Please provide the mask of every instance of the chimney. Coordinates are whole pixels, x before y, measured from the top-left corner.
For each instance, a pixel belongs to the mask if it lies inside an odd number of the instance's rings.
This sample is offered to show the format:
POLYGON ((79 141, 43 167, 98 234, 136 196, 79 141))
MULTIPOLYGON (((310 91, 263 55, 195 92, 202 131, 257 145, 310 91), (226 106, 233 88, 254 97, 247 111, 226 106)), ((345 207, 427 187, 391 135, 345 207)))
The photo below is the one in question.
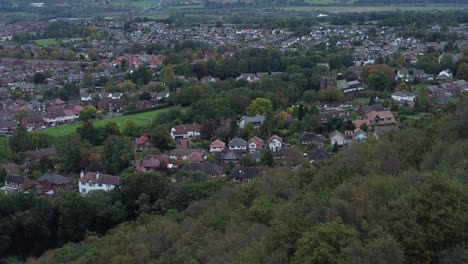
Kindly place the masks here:
POLYGON ((100 172, 98 170, 96 173, 96 180, 98 180, 100 176, 100 172))
POLYGON ((84 177, 84 171, 82 169, 80 173, 80 178, 84 177))

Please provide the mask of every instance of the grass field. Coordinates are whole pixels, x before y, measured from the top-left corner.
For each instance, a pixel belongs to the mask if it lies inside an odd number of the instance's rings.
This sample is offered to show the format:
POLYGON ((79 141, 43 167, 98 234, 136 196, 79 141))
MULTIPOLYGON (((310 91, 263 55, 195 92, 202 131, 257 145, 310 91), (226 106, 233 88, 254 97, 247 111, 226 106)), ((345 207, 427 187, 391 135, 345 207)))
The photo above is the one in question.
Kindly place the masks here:
POLYGON ((126 6, 139 7, 141 8, 153 6, 159 2, 158 0, 141 0, 137 1, 125 0, 120 0, 116 1, 112 1, 111 4, 111 5, 116 6, 126 6))
POLYGON ((36 44, 43 47, 52 46, 57 45, 58 43, 56 39, 54 38, 51 38, 47 39, 40 39, 35 41, 36 44))
MULTIPOLYGON (((148 112, 125 116, 113 118, 109 118, 93 122, 94 127, 104 127, 107 122, 112 121, 116 122, 120 129, 122 129, 124 125, 128 120, 132 120, 136 126, 145 126, 151 123, 152 119, 160 114, 166 112, 170 110, 170 108, 166 108, 164 109, 160 109, 148 112)), ((81 123, 73 123, 73 124, 55 127, 50 128, 43 130, 43 132, 52 136, 57 137, 66 136, 71 134, 75 132, 78 127, 81 126, 81 123)))

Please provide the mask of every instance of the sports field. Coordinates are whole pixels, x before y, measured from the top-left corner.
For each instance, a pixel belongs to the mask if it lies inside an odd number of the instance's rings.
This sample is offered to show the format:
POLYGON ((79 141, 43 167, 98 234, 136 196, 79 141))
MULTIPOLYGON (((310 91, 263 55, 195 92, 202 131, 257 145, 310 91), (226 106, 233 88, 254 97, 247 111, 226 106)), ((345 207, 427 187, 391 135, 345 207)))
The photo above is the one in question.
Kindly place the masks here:
MULTIPOLYGON (((95 121, 93 123, 94 126, 99 127, 104 127, 107 122, 112 121, 116 122, 120 129, 122 129, 124 125, 128 120, 132 120, 136 126, 141 126, 139 127, 145 126, 150 124, 153 118, 154 118, 160 114, 166 112, 170 110, 170 108, 163 108, 165 109, 160 109, 148 112, 131 115, 113 118, 109 118, 101 120, 95 121)), ((62 136, 66 136, 71 134, 75 132, 78 127, 81 126, 81 123, 74 123, 72 124, 55 127, 45 129, 43 132, 52 136, 58 137, 62 136)))

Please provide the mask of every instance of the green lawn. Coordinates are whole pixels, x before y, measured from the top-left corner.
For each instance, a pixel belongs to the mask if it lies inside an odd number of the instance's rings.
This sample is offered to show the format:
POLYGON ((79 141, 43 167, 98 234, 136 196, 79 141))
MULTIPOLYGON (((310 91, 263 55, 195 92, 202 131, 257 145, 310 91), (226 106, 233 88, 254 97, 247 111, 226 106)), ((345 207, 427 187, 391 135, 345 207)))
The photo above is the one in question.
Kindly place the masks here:
POLYGON ((128 0, 116 0, 118 1, 113 1, 112 0, 111 5, 116 6, 126 6, 139 7, 141 8, 153 6, 159 2, 159 0, 140 0, 136 1, 128 0))
POLYGON ((52 46, 54 46, 58 44, 58 41, 54 38, 51 38, 47 39, 40 39, 35 41, 36 44, 43 47, 52 46))
MULTIPOLYGON (((97 127, 104 127, 107 122, 112 121, 116 122, 121 130, 122 129, 127 120, 132 120, 136 126, 144 126, 149 125, 152 119, 162 113, 166 112, 170 110, 170 108, 166 108, 164 109, 160 109, 148 112, 125 116, 113 118, 109 118, 93 122, 93 125, 97 127)), ((55 137, 66 136, 71 134, 75 132, 78 127, 81 126, 81 123, 73 123, 73 124, 55 127, 50 128, 43 130, 43 132, 50 135, 55 137)))

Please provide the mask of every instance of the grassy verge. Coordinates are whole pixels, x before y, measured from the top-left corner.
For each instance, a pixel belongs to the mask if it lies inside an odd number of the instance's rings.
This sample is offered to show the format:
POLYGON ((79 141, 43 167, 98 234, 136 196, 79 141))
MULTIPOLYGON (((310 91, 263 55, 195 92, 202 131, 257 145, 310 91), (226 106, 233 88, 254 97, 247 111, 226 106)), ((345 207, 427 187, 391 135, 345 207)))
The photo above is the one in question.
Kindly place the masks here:
MULTIPOLYGON (((160 114, 166 112, 170 110, 170 108, 166 108, 164 109, 160 109, 148 112, 125 116, 120 117, 103 119, 103 120, 94 121, 93 124, 96 127, 104 127, 107 122, 111 121, 116 122, 120 129, 122 129, 124 125, 128 120, 132 120, 136 126, 145 126, 150 124, 153 118, 154 118, 160 114)), ((74 123, 72 124, 55 127, 50 128, 43 130, 43 132, 52 136, 57 137, 66 136, 71 134, 75 132, 78 127, 81 126, 81 123, 74 123)))

